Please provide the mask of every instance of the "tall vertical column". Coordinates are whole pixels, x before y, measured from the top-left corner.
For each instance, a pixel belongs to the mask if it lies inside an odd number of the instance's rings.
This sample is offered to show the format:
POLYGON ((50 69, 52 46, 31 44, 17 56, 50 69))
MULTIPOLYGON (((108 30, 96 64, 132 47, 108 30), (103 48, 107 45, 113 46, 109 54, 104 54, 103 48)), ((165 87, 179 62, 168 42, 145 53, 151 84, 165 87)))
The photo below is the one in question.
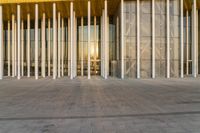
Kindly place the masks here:
POLYGON ((140 76, 140 0, 137 0, 137 77, 139 80, 140 76))
POLYGON ((155 78, 155 0, 152 0, 152 78, 155 78))
POLYGON ((56 40, 57 42, 56 35, 57 37, 56 31, 57 33, 56 28, 56 3, 53 3, 53 79, 56 79, 57 73, 57 48, 56 43, 57 45, 56 40))
POLYGON ((27 16, 27 77, 30 77, 30 13, 28 13, 27 16))
POLYGON ((96 71, 97 66, 96 68, 97 64, 97 61, 96 63, 97 57, 97 53, 96 48, 98 47, 97 42, 97 34, 96 30, 97 32, 96 27, 96 23, 97 19, 96 21, 96 16, 94 16, 94 45, 93 43, 94 47, 94 70, 96 75, 97 69, 96 71))
POLYGON ((17 38, 18 52, 17 51, 18 57, 18 74, 17 78, 20 79, 20 62, 21 64, 20 59, 20 52, 21 54, 20 49, 21 45, 21 41, 20 38, 21 40, 20 34, 21 36, 20 29, 21 31, 20 26, 21 21, 20 18, 21 20, 20 15, 20 5, 17 5, 17 38))
POLYGON ((181 9, 180 7, 181 11, 180 10, 181 14, 181 32, 180 30, 181 34, 180 33, 181 37, 181 54, 180 52, 181 56, 181 78, 185 77, 184 76, 184 47, 183 34, 183 28, 184 30, 183 23, 183 0, 181 0, 180 3, 181 9))
POLYGON ((77 75, 77 60, 76 62, 77 58, 77 37, 76 39, 77 35, 77 20, 75 16, 75 10, 74 13, 74 28, 73 37, 74 41, 73 50, 73 77, 75 78, 77 75))
POLYGON ((198 46, 199 42, 198 41, 198 29, 199 31, 198 24, 198 9, 196 9, 196 22, 197 20, 196 25, 196 45, 197 43, 196 48, 196 63, 197 61, 196 66, 196 70, 197 76, 199 74, 198 65, 199 65, 199 61, 198 56, 199 55, 198 48, 199 50, 198 46))
POLYGON ((61 58, 61 43, 60 30, 60 23, 61 19, 60 16, 60 12, 58 12, 58 26, 57 24, 58 28, 58 78, 60 78, 60 72, 61 64, 60 66, 61 61, 59 60, 61 60, 60 56, 61 58))
POLYGON ((38 77, 38 4, 35 4, 35 78, 37 81, 38 77))
POLYGON ((108 65, 109 61, 108 57, 109 59, 108 54, 108 30, 109 32, 108 27, 108 15, 107 4, 107 0, 104 1, 105 12, 103 13, 105 13, 104 18, 105 16, 104 22, 105 20, 104 24, 105 28, 104 36, 105 34, 104 40, 105 38, 104 42, 105 40, 104 44, 105 46, 103 47, 105 47, 104 51, 105 49, 104 55, 105 53, 105 59, 103 60, 105 60, 104 64, 105 62, 104 66, 105 64, 104 69, 105 67, 104 71, 104 75, 105 73, 104 78, 107 79, 108 77, 108 65))
POLYGON ((62 78, 64 75, 64 18, 62 18, 62 25, 61 23, 62 27, 62 34, 61 32, 62 40, 61 38, 62 48, 61 61, 61 66, 62 70, 61 74, 62 72, 62 78))
POLYGON ((109 59, 108 58, 108 32, 107 34, 108 30, 108 16, 107 11, 108 13, 107 8, 107 0, 105 0, 104 3, 105 10, 104 11, 104 50, 103 48, 104 52, 104 78, 107 79, 108 77, 108 65, 107 67, 109 59))
POLYGON ((2 5, 0 5, 0 80, 3 79, 3 16, 2 5))
POLYGON ((21 76, 24 76, 24 22, 22 19, 21 26, 21 76))
POLYGON ((197 32, 196 34, 197 30, 196 31, 197 26, 196 13, 197 15, 196 11, 197 12, 196 0, 193 0, 192 13, 192 73, 193 77, 195 77, 196 79, 197 75, 197 49, 196 51, 197 47, 197 32))
POLYGON ((80 41, 81 45, 81 76, 83 76, 84 75, 83 70, 84 70, 83 67, 83 53, 84 49, 83 44, 83 37, 84 31, 83 33, 84 27, 83 29, 84 21, 83 17, 81 17, 81 37, 80 35, 81 39, 81 43, 80 41))
POLYGON ((12 77, 16 76, 15 75, 15 48, 14 44, 15 46, 15 40, 14 42, 15 38, 15 35, 14 37, 15 31, 15 17, 13 13, 12 16, 12 77))
POLYGON ((46 76, 45 72, 46 68, 45 70, 46 66, 46 36, 45 33, 46 27, 45 23, 46 25, 45 18, 45 13, 43 13, 42 16, 42 29, 41 27, 42 31, 42 57, 41 55, 42 60, 41 58, 42 63, 41 67, 42 73, 42 77, 45 77, 46 76))
POLYGON ((101 66, 102 68, 101 69, 103 78, 105 78, 105 10, 103 10, 102 13, 102 42, 101 55, 102 55, 101 62, 101 66))
MULTIPOLYGON (((119 42, 119 18, 117 15, 116 20, 116 56, 118 62, 119 60, 119 45, 120 47, 119 42)), ((122 74, 121 73, 121 75, 122 75, 122 74)))
POLYGON ((89 76, 91 76, 90 69, 90 44, 91 46, 90 42, 91 44, 90 39, 90 27, 91 19, 91 15, 90 10, 91 12, 91 6, 90 8, 91 5, 90 0, 88 0, 88 79, 92 78, 89 76))
POLYGON ((189 20, 188 13, 188 9, 186 12, 186 75, 190 74, 189 73, 189 45, 188 47, 189 43, 189 29, 188 31, 189 26, 188 21, 189 23, 188 18, 189 20))
POLYGON ((14 73, 15 71, 15 76, 17 76, 17 24, 15 20, 14 27, 14 33, 15 31, 14 36, 14 56, 15 64, 14 62, 15 67, 14 65, 15 70, 14 73))
POLYGON ((50 25, 51 27, 50 22, 50 17, 48 20, 48 76, 52 75, 51 74, 51 32, 50 25))
POLYGON ((8 49, 7 47, 8 52, 7 50, 8 56, 7 55, 8 58, 8 76, 10 76, 10 63, 11 65, 10 60, 11 62, 10 57, 11 53, 10 52, 10 19, 8 22, 8 37, 7 35, 8 39, 7 37, 8 43, 8 49))
POLYGON ((170 2, 171 1, 167 0, 167 78, 170 78, 170 8, 169 5, 170 7, 170 2))
POLYGON ((124 79, 124 12, 123 14, 124 8, 124 0, 121 0, 121 79, 124 79))
POLYGON ((73 52, 72 54, 73 50, 73 43, 74 45, 73 38, 73 19, 74 21, 73 16, 73 2, 70 2, 70 59, 71 57, 70 62, 70 79, 73 79, 73 52))

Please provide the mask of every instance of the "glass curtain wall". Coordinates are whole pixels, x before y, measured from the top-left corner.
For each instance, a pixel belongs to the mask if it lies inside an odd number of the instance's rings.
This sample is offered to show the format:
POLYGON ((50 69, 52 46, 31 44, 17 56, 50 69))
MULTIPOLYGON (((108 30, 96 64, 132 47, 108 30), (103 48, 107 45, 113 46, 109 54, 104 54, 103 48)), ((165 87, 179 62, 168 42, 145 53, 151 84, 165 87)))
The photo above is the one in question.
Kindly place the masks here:
MULTIPOLYGON (((96 33, 95 32, 94 21, 94 17, 91 17, 91 41, 90 45, 91 53, 90 51, 91 57, 90 55, 91 61, 91 75, 100 75, 100 69, 101 63, 100 56, 101 58, 100 53, 101 49, 100 44, 100 17, 96 17, 96 33), (95 36, 96 35, 96 38, 95 36)), ((77 58, 77 73, 79 77, 81 74, 81 54, 83 51, 83 72, 84 76, 87 76, 88 64, 88 29, 87 18, 88 17, 84 18, 83 29, 83 39, 81 38, 82 32, 81 22, 81 18, 78 18, 78 24, 77 28, 78 32, 77 31, 78 40, 78 44, 77 42, 78 47, 77 58), (83 49, 81 46, 83 43, 83 49)))
MULTIPOLYGON (((31 76, 35 76, 35 30, 34 25, 35 21, 31 19, 30 24, 31 24, 30 27, 30 74, 31 76)), ((5 26, 4 35, 3 42, 4 40, 4 75, 7 75, 8 73, 8 31, 7 22, 4 22, 5 26)), ((68 68, 67 62, 68 56, 67 51, 68 47, 67 38, 67 21, 65 18, 64 25, 64 33, 65 35, 64 40, 61 40, 61 45, 63 41, 64 43, 64 74, 67 75, 68 68)), ((24 21, 24 34, 20 36, 23 36, 24 44, 24 54, 23 58, 24 72, 24 76, 27 76, 27 21, 24 21)), ((38 59, 39 75, 41 75, 41 58, 42 48, 41 43, 42 45, 41 28, 41 21, 39 21, 38 34, 38 46, 39 44, 38 51, 38 59)), ((50 38, 50 68, 51 76, 53 73, 53 32, 52 23, 53 21, 51 19, 50 38)), ((48 19, 46 19, 46 23, 45 34, 46 35, 45 40, 45 49, 46 55, 45 61, 46 59, 45 66, 45 72, 47 76, 48 74, 48 19)), ((10 31, 10 59, 11 67, 10 71, 12 76, 12 66, 13 68, 12 61, 12 26, 11 24, 10 31)))

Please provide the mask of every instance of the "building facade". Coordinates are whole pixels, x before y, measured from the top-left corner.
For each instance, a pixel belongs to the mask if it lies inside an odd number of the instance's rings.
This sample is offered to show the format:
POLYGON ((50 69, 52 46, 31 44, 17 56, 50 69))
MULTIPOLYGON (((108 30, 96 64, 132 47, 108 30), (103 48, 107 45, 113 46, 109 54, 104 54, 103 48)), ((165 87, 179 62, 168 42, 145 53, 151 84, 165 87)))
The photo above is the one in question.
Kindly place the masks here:
POLYGON ((2 0, 0 3, 0 79, 7 77, 19 78, 26 77, 44 78, 50 76, 54 79, 66 76, 72 79, 78 76, 86 76, 89 80, 93 76, 100 76, 106 79, 110 77, 137 79, 144 78, 183 78, 187 76, 197 77, 200 72, 200 56, 199 35, 199 19, 200 0, 52 0, 2 0))

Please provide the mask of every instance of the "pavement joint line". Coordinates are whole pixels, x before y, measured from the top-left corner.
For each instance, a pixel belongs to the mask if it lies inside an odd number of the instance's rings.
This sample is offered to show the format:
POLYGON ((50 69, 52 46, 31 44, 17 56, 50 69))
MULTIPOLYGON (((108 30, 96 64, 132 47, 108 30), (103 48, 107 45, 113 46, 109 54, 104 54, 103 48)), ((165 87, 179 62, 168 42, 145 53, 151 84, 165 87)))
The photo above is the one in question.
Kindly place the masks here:
POLYGON ((183 115, 191 115, 200 114, 200 111, 190 111, 186 112, 175 112, 159 113, 152 113, 136 114, 124 114, 108 115, 99 115, 83 116, 65 116, 61 117, 63 116, 53 117, 23 117, 19 118, 21 117, 4 118, 0 118, 0 121, 18 121, 25 120, 23 121, 28 120, 52 120, 67 119, 65 120, 70 119, 90 119, 103 118, 101 119, 110 118, 123 118, 130 117, 128 118, 133 117, 149 117, 162 116, 166 116, 183 115))

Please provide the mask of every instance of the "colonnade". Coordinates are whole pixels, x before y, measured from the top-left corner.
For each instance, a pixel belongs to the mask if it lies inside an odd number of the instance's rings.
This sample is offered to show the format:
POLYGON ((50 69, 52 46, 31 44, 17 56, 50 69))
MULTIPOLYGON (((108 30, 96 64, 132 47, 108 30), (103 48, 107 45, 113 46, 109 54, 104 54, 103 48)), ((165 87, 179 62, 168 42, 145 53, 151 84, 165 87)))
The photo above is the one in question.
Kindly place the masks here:
MULTIPOLYGON (((22 63, 24 55, 24 41, 22 36, 24 33, 24 22, 21 18, 21 6, 19 3, 17 6, 17 17, 13 14, 11 20, 8 20, 8 75, 3 75, 3 44, 3 7, 4 6, 0 5, 0 80, 5 76, 9 76, 16 77, 16 75, 19 80, 24 74, 24 68, 22 63), (17 21, 14 21, 16 17, 17 21), (10 35, 11 32, 12 38, 10 35), (12 29, 10 28, 12 25, 12 29)), ((57 13, 56 3, 52 3, 53 13, 53 75, 53 79, 59 78, 65 76, 64 73, 64 42, 60 41, 64 39, 64 19, 58 11, 57 13)), ((68 53, 68 76, 72 79, 77 76, 76 68, 77 68, 76 56, 77 48, 77 35, 76 31, 77 27, 77 22, 76 13, 74 9, 74 4, 71 0, 70 5, 70 15, 68 19, 68 36, 69 40, 68 53)), ((102 11, 101 22, 103 26, 101 26, 101 76, 107 79, 109 75, 109 29, 109 24, 108 9, 107 0, 104 0, 104 8, 102 11)), ((40 76, 45 77, 47 76, 45 72, 47 71, 49 76, 51 76, 50 71, 50 27, 51 23, 50 18, 46 18, 45 11, 42 15, 41 30, 42 28, 42 43, 41 70, 42 72, 40 76), (46 37, 45 26, 46 20, 48 20, 48 34, 46 37), (49 38, 48 39, 47 45, 48 47, 46 52, 45 48, 46 43, 45 41, 45 37, 49 38), (48 58, 46 61, 45 59, 47 54, 48 58), (48 66, 46 71, 46 64, 49 65, 48 66)), ((184 57, 186 57, 186 75, 189 74, 189 44, 188 17, 189 11, 186 11, 186 53, 184 53, 184 29, 183 20, 184 16, 183 11, 183 0, 180 0, 180 77, 183 78, 184 76, 184 57)), ((192 73, 193 77, 197 77, 198 71, 198 12, 197 7, 196 0, 193 0, 192 11, 191 18, 192 16, 192 73)), ((121 70, 121 79, 124 79, 124 48, 125 44, 124 31, 124 0, 121 0, 120 7, 120 18, 121 19, 117 18, 117 35, 115 35, 121 39, 115 43, 121 44, 116 46, 121 49, 120 57, 117 53, 117 59, 121 60, 120 64, 121 70)), ((166 30, 166 71, 166 77, 170 79, 170 0, 167 0, 166 5, 166 30)), ((136 71, 138 80, 141 76, 140 45, 141 42, 140 37, 140 0, 137 0, 137 7, 136 20, 137 26, 136 35, 137 40, 136 44, 137 48, 137 60, 136 71)), ((152 78, 156 78, 155 70, 156 66, 155 65, 156 60, 155 47, 155 4, 155 0, 151 0, 152 2, 152 63, 152 78)), ((38 68, 38 41, 39 11, 38 4, 35 4, 35 71, 35 79, 39 79, 38 68)), ((88 51, 88 72, 87 76, 89 80, 91 77, 90 67, 91 61, 91 52, 90 54, 91 49, 90 45, 91 41, 91 26, 91 2, 92 1, 88 0, 87 3, 88 39, 88 43, 87 47, 88 51)), ((27 15, 27 77, 30 77, 30 12, 27 15)), ((83 77, 83 51, 81 53, 81 74, 83 77)), ((83 17, 81 17, 81 25, 82 29, 80 37, 83 39, 83 17)), ((81 48, 83 49, 83 43, 81 43, 81 48)))

